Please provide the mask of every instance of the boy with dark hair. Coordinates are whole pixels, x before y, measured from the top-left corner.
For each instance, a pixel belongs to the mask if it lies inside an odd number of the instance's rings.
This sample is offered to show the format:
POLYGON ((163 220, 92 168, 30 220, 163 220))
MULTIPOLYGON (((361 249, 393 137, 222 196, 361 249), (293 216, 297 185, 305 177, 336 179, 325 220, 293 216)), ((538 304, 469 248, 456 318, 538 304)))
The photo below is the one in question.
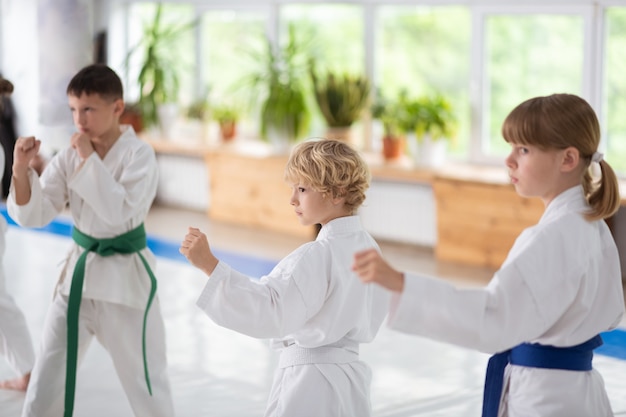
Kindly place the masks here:
POLYGON ((67 89, 69 105, 77 131, 71 137, 70 146, 56 154, 39 178, 29 164, 38 152, 41 142, 33 137, 19 137, 15 147, 12 184, 7 204, 10 216, 20 225, 28 227, 41 227, 49 223, 68 205, 74 221, 73 244, 66 258, 46 320, 40 353, 36 359, 24 405, 23 416, 33 417, 60 416, 65 405, 65 417, 72 415, 77 362, 83 357, 94 335, 108 351, 135 415, 169 417, 174 415, 167 368, 164 326, 156 293, 155 258, 147 247, 143 223, 156 194, 158 172, 154 150, 138 138, 131 127, 118 124, 124 108, 122 83, 116 73, 104 64, 86 66, 72 78, 67 89), (65 381, 65 404, 61 401, 65 381))

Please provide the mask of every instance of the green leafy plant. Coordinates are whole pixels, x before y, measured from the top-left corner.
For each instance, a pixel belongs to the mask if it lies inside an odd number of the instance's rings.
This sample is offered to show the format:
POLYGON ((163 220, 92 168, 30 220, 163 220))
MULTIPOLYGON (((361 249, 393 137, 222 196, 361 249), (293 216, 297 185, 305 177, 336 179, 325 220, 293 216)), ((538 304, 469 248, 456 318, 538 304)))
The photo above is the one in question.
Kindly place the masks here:
POLYGON ((306 62, 303 45, 297 41, 294 27, 290 26, 288 32, 288 38, 285 45, 275 48, 270 39, 266 38, 264 50, 259 53, 251 51, 251 57, 258 65, 247 78, 243 81, 242 85, 249 85, 254 95, 253 100, 260 100, 260 131, 262 139, 268 139, 269 133, 284 135, 288 141, 294 142, 307 132, 310 121, 310 111, 307 104, 305 87, 302 82, 303 76, 306 72, 306 62))
POLYGON ((238 107, 234 105, 226 104, 223 104, 212 107, 212 117, 220 123, 224 122, 231 121, 235 122, 239 120, 240 116, 240 111, 238 107))
POLYGON ((143 26, 143 35, 139 42, 130 49, 124 61, 127 69, 132 58, 140 53, 141 61, 137 80, 140 92, 137 104, 140 109, 145 127, 158 123, 158 114, 157 109, 160 104, 172 102, 177 99, 180 86, 179 81, 180 62, 172 51, 176 50, 176 42, 182 34, 191 29, 197 24, 196 20, 186 23, 174 25, 165 23, 162 18, 163 10, 163 3, 157 3, 154 18, 143 26))
POLYGON ((400 98, 402 127, 408 132, 412 131, 415 132, 417 139, 421 141, 428 134, 433 141, 442 140, 447 140, 452 141, 456 134, 458 121, 450 101, 441 94, 425 95, 411 100, 404 92, 400 98))
POLYGON ((311 61, 310 66, 310 74, 313 86, 315 99, 318 106, 326 122, 329 127, 349 127, 360 117, 361 113, 368 103, 371 89, 371 83, 367 77, 359 75, 353 75, 346 73, 339 74, 331 71, 327 71, 321 76, 317 74, 313 63, 311 61))
POLYGON ((375 98, 371 108, 372 117, 381 121, 383 125, 384 133, 385 137, 394 138, 400 138, 405 134, 405 130, 403 128, 403 122, 402 118, 404 113, 399 98, 393 101, 387 98, 378 89, 375 98))
POLYGON ((205 99, 199 99, 194 101, 187 107, 186 111, 186 115, 188 118, 203 121, 207 121, 210 111, 210 107, 209 102, 205 99))

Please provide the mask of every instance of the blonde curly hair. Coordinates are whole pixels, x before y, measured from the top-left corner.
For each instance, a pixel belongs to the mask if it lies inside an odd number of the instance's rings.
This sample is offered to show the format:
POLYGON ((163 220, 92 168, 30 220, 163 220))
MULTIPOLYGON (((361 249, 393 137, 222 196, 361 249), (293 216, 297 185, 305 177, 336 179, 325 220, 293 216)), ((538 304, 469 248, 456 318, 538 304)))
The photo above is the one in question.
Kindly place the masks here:
POLYGON ((357 151, 345 142, 329 139, 310 139, 295 146, 291 153, 285 169, 284 180, 295 183, 301 182, 332 198, 339 197, 345 198, 345 206, 353 215, 366 199, 366 191, 369 187, 371 176, 368 166, 357 151))

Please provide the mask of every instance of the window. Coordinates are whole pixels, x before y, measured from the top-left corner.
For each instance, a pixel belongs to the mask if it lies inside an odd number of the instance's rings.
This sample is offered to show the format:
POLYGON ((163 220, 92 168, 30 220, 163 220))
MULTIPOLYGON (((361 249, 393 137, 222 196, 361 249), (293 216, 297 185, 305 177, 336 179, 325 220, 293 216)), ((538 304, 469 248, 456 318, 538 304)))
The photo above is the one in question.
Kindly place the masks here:
MULTIPOLYGON (((330 70, 334 72, 365 75, 364 29, 363 8, 359 5, 321 3, 319 4, 285 4, 280 7, 279 17, 280 27, 280 38, 285 40, 290 24, 295 27, 299 38, 307 41, 307 54, 314 59, 316 70, 321 71, 330 70)), ((326 132, 325 123, 312 96, 309 104, 312 111, 311 130, 310 136, 324 136, 326 132)), ((354 127, 358 136, 363 136, 362 127, 357 122, 354 127)))
POLYGON ((623 56, 626 49, 626 7, 607 9, 605 17, 605 63, 603 108, 605 108, 602 126, 605 130, 604 140, 606 159, 616 171, 620 171, 622 174, 626 173, 626 61, 623 56))
MULTIPOLYGON (((191 100, 195 86, 194 74, 195 60, 194 23, 194 8, 188 5, 163 3, 162 6, 159 42, 155 43, 158 56, 163 59, 164 68, 171 74, 176 74, 178 86, 177 99, 187 103, 191 100)), ((147 47, 145 40, 144 32, 154 24, 157 10, 157 3, 151 2, 144 3, 134 3, 129 6, 128 19, 128 41, 127 50, 131 52, 131 58, 128 63, 127 74, 129 87, 128 96, 131 100, 136 100, 139 96, 137 79, 144 60, 147 47)))
POLYGON ((250 96, 245 82, 254 54, 263 51, 269 14, 265 9, 252 8, 207 10, 202 13, 201 28, 200 73, 201 85, 197 91, 198 99, 208 95, 211 106, 224 106, 240 109, 238 128, 240 136, 258 137, 258 123, 255 117, 254 103, 250 103, 250 96))
POLYGON ((484 34, 484 54, 482 62, 478 63, 482 69, 481 76, 481 96, 482 106, 478 119, 481 127, 480 148, 483 157, 503 157, 511 150, 501 136, 501 127, 505 117, 517 105, 530 97, 565 92, 579 95, 583 95, 584 19, 581 15, 552 12, 538 12, 520 11, 516 13, 486 13, 483 17, 481 28, 484 34))
MULTIPOLYGON (((459 124, 456 140, 450 150, 455 159, 476 163, 501 163, 509 148, 500 134, 502 122, 514 106, 531 97, 559 92, 578 94, 588 100, 598 113, 603 130, 603 147, 607 159, 621 175, 626 173, 626 67, 623 55, 626 45, 626 6, 603 6, 593 2, 565 6, 559 2, 530 6, 510 1, 478 4, 472 2, 419 4, 372 2, 303 2, 252 1, 230 4, 179 2, 164 3, 166 22, 173 24, 200 18, 198 27, 179 37, 171 51, 180 74, 180 104, 209 94, 211 101, 231 100, 244 106, 250 103, 249 91, 240 82, 249 73, 252 53, 263 49, 266 36, 281 44, 287 37, 288 26, 295 25, 299 39, 309 40, 306 53, 313 57, 318 68, 370 76, 375 88, 391 98, 404 89, 412 97, 440 92, 452 102, 459 124)), ((128 37, 125 47, 129 48, 140 38, 143 26, 153 18, 156 2, 131 2, 126 5, 128 37)), ((365 118, 355 125, 357 135, 374 144, 382 136, 379 122, 365 118)), ((242 125, 245 136, 259 137, 258 109, 248 108, 242 125)), ((311 95, 309 99, 313 115, 309 137, 325 134, 325 124, 311 95)), ((127 81, 131 98, 136 96, 137 63, 129 69, 127 81)), ((311 82, 303 75, 304 83, 311 82)))
POLYGON ((470 114, 469 91, 471 30, 471 15, 469 9, 463 6, 380 6, 374 30, 376 42, 374 51, 376 83, 384 97, 390 98, 397 96, 403 89, 411 97, 441 93, 453 103, 454 110, 459 120, 459 128, 458 136, 450 150, 455 155, 466 155, 470 132, 470 114))

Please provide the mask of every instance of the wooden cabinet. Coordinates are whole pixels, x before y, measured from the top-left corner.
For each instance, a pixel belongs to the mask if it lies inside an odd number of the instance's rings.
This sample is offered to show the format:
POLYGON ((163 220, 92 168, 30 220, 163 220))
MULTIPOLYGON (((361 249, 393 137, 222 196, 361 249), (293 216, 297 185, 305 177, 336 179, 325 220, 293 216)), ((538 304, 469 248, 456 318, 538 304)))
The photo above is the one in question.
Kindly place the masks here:
POLYGON ((516 238, 524 229, 537 223, 545 209, 540 199, 529 199, 520 197, 511 185, 475 182, 445 177, 436 177, 433 186, 437 208, 437 243, 435 250, 436 257, 441 260, 497 268, 503 263, 516 238))
POLYGON ((301 225, 290 203, 291 189, 283 178, 284 169, 287 161, 287 155, 254 156, 231 152, 212 152, 207 155, 207 163, 211 172, 210 187, 211 203, 209 207, 209 217, 216 220, 248 226, 262 228, 297 236, 314 238, 314 228, 301 225))

